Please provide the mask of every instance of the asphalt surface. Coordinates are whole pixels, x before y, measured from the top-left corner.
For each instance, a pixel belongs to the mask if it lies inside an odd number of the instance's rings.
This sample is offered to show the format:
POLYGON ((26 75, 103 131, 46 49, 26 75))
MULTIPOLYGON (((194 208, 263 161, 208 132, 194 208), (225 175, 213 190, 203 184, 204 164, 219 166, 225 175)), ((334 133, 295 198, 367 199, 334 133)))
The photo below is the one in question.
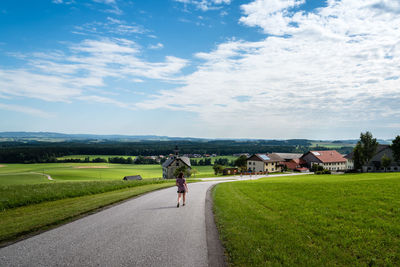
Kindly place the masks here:
POLYGON ((202 183, 189 184, 186 207, 176 208, 177 192, 175 187, 152 192, 89 216, 1 249, 0 250, 0 266, 208 266, 208 256, 206 235, 205 206, 206 191, 216 182, 206 182, 202 183))
MULTIPOLYGON (((223 253, 215 226, 211 210, 212 204, 209 193, 206 204, 207 191, 214 185, 222 181, 217 181, 212 181, 188 184, 189 191, 187 195, 186 206, 177 208, 177 191, 176 187, 169 188, 149 193, 89 216, 0 249, 0 266, 224 266, 223 253)), ((234 180, 256 179, 264 176, 242 177, 234 180)))

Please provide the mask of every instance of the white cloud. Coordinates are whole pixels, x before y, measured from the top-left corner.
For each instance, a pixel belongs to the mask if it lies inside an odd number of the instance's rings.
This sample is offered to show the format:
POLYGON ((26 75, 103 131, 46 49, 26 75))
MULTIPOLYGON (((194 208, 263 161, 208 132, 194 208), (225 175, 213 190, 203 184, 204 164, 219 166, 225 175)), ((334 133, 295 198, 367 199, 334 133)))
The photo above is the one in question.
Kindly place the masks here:
POLYGON ((304 0, 257 0, 246 5, 242 5, 242 9, 244 10, 245 16, 240 19, 240 22, 245 24, 249 26, 259 26, 263 28, 266 33, 274 34, 279 35, 283 34, 290 28, 289 23, 291 22, 291 18, 293 14, 290 9, 298 6, 306 2, 304 0))
MULTIPOLYGON (((108 9, 102 10, 103 12, 110 13, 115 15, 119 15, 123 14, 123 11, 118 7, 117 2, 116 0, 91 0, 95 3, 104 4, 112 8, 108 9)), ((52 3, 57 4, 64 4, 68 5, 72 4, 76 4, 75 0, 52 0, 52 3)))
POLYGON ((0 103, 0 109, 5 110, 16 112, 23 113, 33 116, 35 116, 43 118, 50 118, 54 116, 43 111, 33 108, 30 107, 17 105, 7 104, 0 103))
POLYGON ((76 0, 52 0, 52 3, 57 4, 63 4, 68 5, 77 3, 74 1, 76 0))
POLYGON ((144 78, 178 82, 181 69, 187 64, 186 60, 170 56, 167 56, 163 62, 148 62, 140 58, 141 51, 138 45, 132 41, 120 38, 108 38, 99 40, 87 39, 77 44, 71 44, 68 51, 64 53, 58 51, 51 53, 35 53, 26 57, 27 63, 24 68, 16 69, 0 69, 0 94, 4 97, 23 97, 34 98, 49 101, 56 101, 69 102, 75 99, 95 100, 99 102, 114 104, 120 107, 128 107, 117 101, 107 100, 103 98, 91 96, 95 90, 107 86, 106 79, 116 79, 140 81, 144 78))
POLYGON ((161 43, 158 43, 154 45, 149 45, 148 48, 151 49, 156 50, 161 49, 165 46, 161 43))
POLYGON ((108 4, 116 4, 116 1, 114 0, 93 0, 94 2, 108 4))
POLYGON ((197 53, 196 56, 204 61, 195 72, 186 77, 185 85, 174 90, 165 90, 137 106, 141 108, 163 108, 193 112, 197 114, 212 132, 219 133, 232 129, 232 136, 251 136, 275 138, 286 137, 310 137, 309 129, 319 128, 327 130, 333 126, 354 129, 358 133, 363 122, 380 124, 384 121, 391 120, 397 123, 400 119, 400 79, 400 16, 382 7, 382 1, 356 1, 352 0, 328 1, 328 6, 315 10, 314 13, 294 12, 292 10, 304 1, 262 1, 258 0, 242 7, 246 15, 239 20, 246 25, 261 27, 265 32, 279 36, 269 36, 259 42, 231 41, 221 44, 213 51, 205 53, 197 53))
POLYGON ((25 69, 11 70, 0 70, 0 93, 7 96, 30 97, 50 101, 67 101, 73 97, 80 94, 82 91, 69 85, 69 80, 64 77, 58 75, 54 75, 50 73, 46 74, 39 74, 25 69))
POLYGON ((149 32, 142 26, 131 23, 121 20, 110 17, 107 17, 107 22, 97 22, 99 21, 84 24, 80 26, 76 26, 73 33, 81 35, 92 35, 99 36, 97 35, 118 36, 129 36, 135 34, 143 34, 149 32))
POLYGON ((189 5, 193 5, 198 9, 205 11, 222 8, 221 7, 221 5, 226 4, 228 4, 227 5, 231 3, 231 0, 174 0, 177 2, 184 3, 182 4, 189 5))
POLYGON ((135 108, 132 104, 128 104, 117 100, 102 96, 90 95, 86 96, 82 96, 77 98, 77 99, 90 102, 94 102, 106 104, 109 104, 120 107, 121 108, 134 110, 135 108))

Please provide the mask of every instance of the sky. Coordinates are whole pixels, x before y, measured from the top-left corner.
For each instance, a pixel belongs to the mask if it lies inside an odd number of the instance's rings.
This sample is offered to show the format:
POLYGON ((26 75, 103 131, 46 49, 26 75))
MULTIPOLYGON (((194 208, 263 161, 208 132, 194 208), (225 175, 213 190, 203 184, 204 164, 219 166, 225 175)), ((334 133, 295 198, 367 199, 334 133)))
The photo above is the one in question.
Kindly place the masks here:
POLYGON ((400 0, 390 0, 155 0, 1 0, 0 5, 0 131, 42 131, 68 133, 178 136, 183 137, 280 139, 302 138, 315 139, 358 139, 360 132, 371 131, 376 138, 390 139, 400 134, 400 0))

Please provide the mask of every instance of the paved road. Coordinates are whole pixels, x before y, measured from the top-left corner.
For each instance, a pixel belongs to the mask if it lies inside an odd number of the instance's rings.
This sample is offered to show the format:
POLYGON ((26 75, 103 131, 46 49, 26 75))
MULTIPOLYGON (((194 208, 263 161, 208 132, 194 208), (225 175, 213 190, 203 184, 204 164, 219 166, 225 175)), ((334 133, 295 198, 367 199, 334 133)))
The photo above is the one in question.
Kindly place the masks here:
POLYGON ((186 207, 176 208, 176 188, 170 188, 149 193, 100 212, 14 244, 10 246, 0 249, 0 266, 208 266, 208 259, 205 222, 205 198, 207 189, 216 182, 206 182, 190 184, 186 207))
MULTIPOLYGON (((187 196, 187 206, 176 208, 176 187, 152 192, 60 227, 14 244, 4 248, 0 249, 0 266, 208 266, 207 238, 210 234, 206 236, 205 207, 206 192, 214 184, 221 181, 210 181, 199 183, 189 184, 189 192, 187 196)), ((253 176, 252 179, 259 178, 263 176, 253 176)))

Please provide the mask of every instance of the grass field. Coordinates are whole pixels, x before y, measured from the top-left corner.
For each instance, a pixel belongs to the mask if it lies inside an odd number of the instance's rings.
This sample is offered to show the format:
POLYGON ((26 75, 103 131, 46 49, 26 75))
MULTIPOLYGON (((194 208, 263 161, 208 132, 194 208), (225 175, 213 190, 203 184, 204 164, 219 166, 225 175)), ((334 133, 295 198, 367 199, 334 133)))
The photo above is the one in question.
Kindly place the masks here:
POLYGON ((400 174, 366 174, 292 177, 268 178, 260 180, 219 184, 213 192, 216 220, 222 241, 228 253, 230 264, 234 266, 389 266, 400 266, 400 174))
MULTIPOLYGON (((211 160, 212 164, 213 164, 215 160, 222 158, 225 158, 229 160, 229 161, 233 161, 237 159, 237 157, 233 156, 218 156, 214 157, 211 157, 211 160)), ((207 158, 203 157, 201 158, 191 158, 191 159, 199 161, 199 160, 203 159, 203 160, 207 158)))
POLYGON ((100 158, 108 160, 108 158, 117 157, 129 158, 130 157, 135 160, 136 156, 117 155, 70 155, 68 156, 59 157, 56 159, 60 160, 65 159, 78 159, 83 160, 88 157, 90 161, 96 158, 100 158))
POLYGON ((314 148, 313 149, 320 147, 323 147, 331 149, 338 149, 342 147, 354 147, 355 145, 356 144, 342 143, 325 142, 321 142, 313 141, 315 142, 311 142, 311 144, 310 148, 314 148))
POLYGON ((92 195, 116 190, 146 185, 151 184, 174 183, 174 181, 168 180, 160 180, 147 179, 140 181, 99 181, 77 182, 52 183, 40 184, 11 185, 7 186, 0 186, 0 211, 12 208, 29 205, 36 204, 43 202, 88 195, 92 195))
MULTIPOLYGON (((147 165, 125 164, 91 163, 43 163, 41 164, 2 164, 3 167, 0 167, 0 186, 20 184, 26 184, 49 183, 68 181, 97 181, 122 180, 124 176, 131 175, 141 175, 143 179, 152 178, 158 178, 162 177, 162 169, 161 165, 147 165), (50 182, 44 174, 50 175, 55 180, 50 182)), ((213 171, 212 166, 194 166, 198 171, 195 178, 206 177, 211 177, 215 176, 213 171)))
POLYGON ((71 198, 67 198, 54 201, 49 201, 6 210, 0 212, 0 248, 5 242, 10 241, 30 233, 47 229, 68 221, 87 213, 116 202, 158 189, 173 186, 175 182, 167 181, 169 182, 147 184, 108 192, 71 198))
POLYGON ((24 184, 43 183, 50 183, 55 181, 50 181, 42 174, 49 174, 56 182, 65 181, 95 181, 118 180, 122 180, 124 176, 131 175, 140 175, 144 178, 157 178, 162 177, 162 169, 160 165, 144 165, 122 164, 92 163, 50 163, 46 164, 3 164, 5 167, 0 168, 0 185, 24 184))

